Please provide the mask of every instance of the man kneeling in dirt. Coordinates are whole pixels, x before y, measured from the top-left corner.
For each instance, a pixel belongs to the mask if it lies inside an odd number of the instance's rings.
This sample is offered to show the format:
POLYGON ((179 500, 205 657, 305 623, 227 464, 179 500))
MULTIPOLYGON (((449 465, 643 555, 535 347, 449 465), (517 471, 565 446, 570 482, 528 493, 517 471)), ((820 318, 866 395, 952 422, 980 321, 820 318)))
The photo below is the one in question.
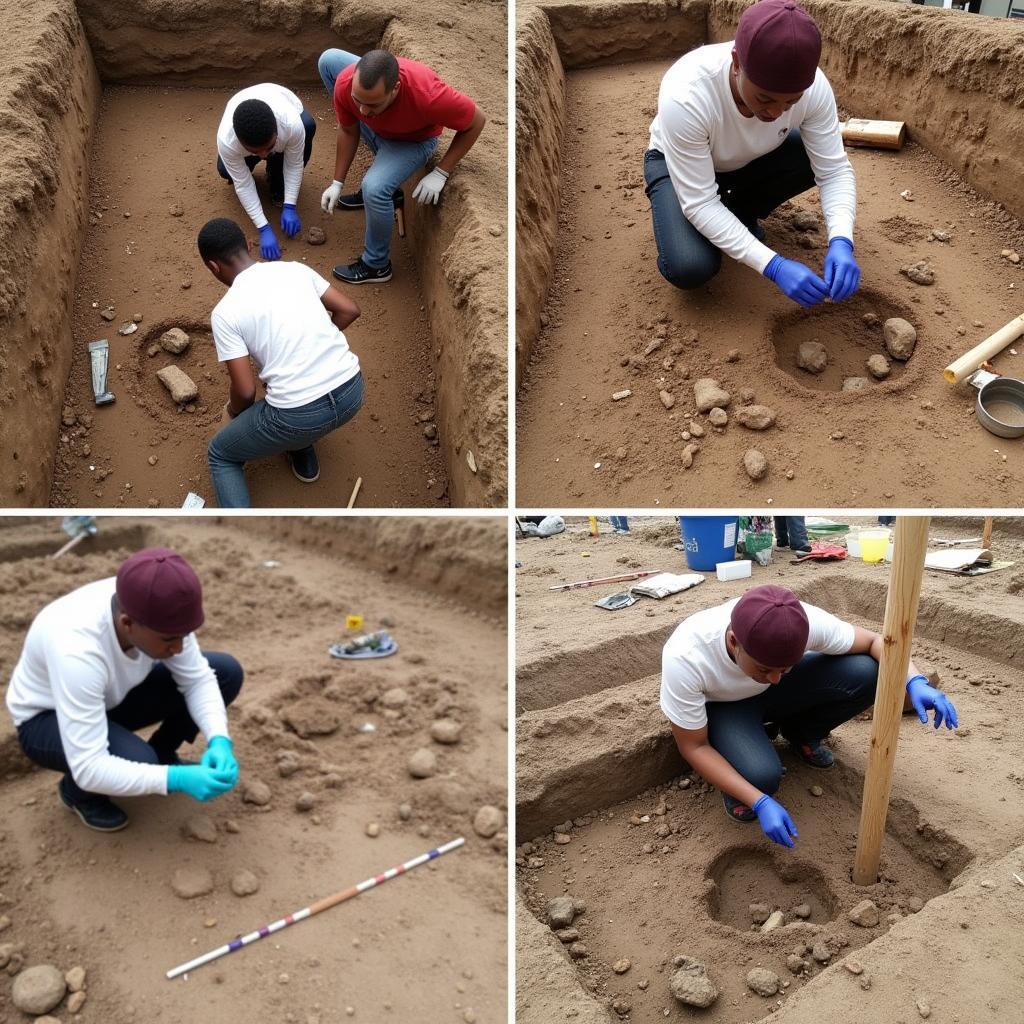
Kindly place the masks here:
POLYGON ((198 235, 198 247, 205 266, 229 290, 213 310, 211 320, 218 360, 226 365, 231 385, 224 415, 230 420, 209 442, 208 457, 211 477, 220 507, 250 507, 250 497, 243 470, 245 461, 285 453, 295 476, 304 483, 314 483, 321 473, 313 443, 354 417, 363 403, 363 381, 360 365, 343 332, 360 314, 359 306, 302 262, 255 263, 242 229, 230 219, 219 218, 207 222, 198 235), (256 365, 266 395, 257 402, 252 363, 256 365))
POLYGON ((228 733, 226 709, 240 691, 244 672, 236 659, 228 654, 202 652, 194 634, 204 621, 200 580, 185 559, 167 548, 142 549, 123 563, 116 576, 89 583, 50 603, 34 618, 8 687, 7 700, 23 751, 37 765, 63 773, 58 788, 60 800, 90 828, 111 833, 127 826, 129 816, 108 797, 182 792, 203 802, 231 790, 238 780, 238 767, 228 733), (199 764, 183 762, 175 754, 180 744, 194 742, 200 729, 208 742, 199 764), (148 742, 135 735, 135 730, 160 722, 148 742))
MULTIPOLYGON (((834 755, 823 742, 831 730, 873 705, 883 641, 881 635, 844 621, 815 606, 801 602, 792 592, 779 586, 765 585, 749 589, 741 598, 692 614, 677 627, 663 649, 660 707, 669 720, 679 751, 688 764, 721 792, 727 813, 733 821, 750 822, 756 818, 765 834, 776 843, 792 848, 798 831, 784 807, 774 799, 784 771, 772 740, 780 731, 800 759, 818 770, 832 768, 834 755)), ((931 709, 936 730, 944 721, 948 730, 957 726, 957 710, 945 694, 932 687, 911 661, 909 665, 904 710, 915 712, 924 724, 931 709)))
POLYGON ((792 0, 762 0, 743 11, 734 41, 698 47, 679 59, 664 76, 644 162, 645 189, 650 201, 660 274, 681 289, 700 288, 719 272, 722 252, 762 274, 799 305, 810 307, 828 298, 838 302, 851 296, 859 285, 860 271, 852 251, 857 192, 853 169, 845 152, 832 88, 818 65, 822 40, 813 19, 792 0), (758 221, 784 202, 818 184, 829 238, 823 278, 799 261, 786 259, 764 244, 758 221))

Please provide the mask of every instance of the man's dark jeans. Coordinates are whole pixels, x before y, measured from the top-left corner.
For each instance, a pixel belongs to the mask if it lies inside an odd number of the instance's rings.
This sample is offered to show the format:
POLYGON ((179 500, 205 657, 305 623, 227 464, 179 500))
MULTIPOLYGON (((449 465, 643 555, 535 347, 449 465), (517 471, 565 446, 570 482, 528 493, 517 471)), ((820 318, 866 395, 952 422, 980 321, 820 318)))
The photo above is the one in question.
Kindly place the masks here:
POLYGON ((775 793, 781 780, 782 768, 778 755, 764 728, 765 721, 779 725, 782 734, 794 744, 820 741, 834 728, 854 717, 874 703, 879 664, 868 654, 832 656, 809 652, 776 685, 769 686, 764 693, 733 702, 719 701, 706 703, 709 742, 748 782, 769 795, 775 793))
MULTIPOLYGON (((284 192, 283 167, 284 153, 271 153, 266 159, 267 165, 267 179, 272 196, 283 196, 284 192)), ((316 122, 308 112, 303 110, 300 116, 305 129, 305 142, 303 156, 303 166, 307 165, 311 155, 313 140, 316 130, 316 122)), ((263 158, 254 155, 250 155, 244 158, 246 164, 251 172, 263 158)), ((221 158, 218 155, 217 170, 221 177, 227 180, 232 180, 221 158)))
MULTIPOLYGON (((670 178, 664 155, 651 148, 644 155, 644 173, 647 195, 650 200, 659 271, 666 280, 682 289, 695 289, 705 284, 718 273, 721 265, 721 252, 685 218, 670 178)), ((808 190, 815 185, 813 170, 797 129, 792 129, 778 148, 737 170, 716 174, 721 200, 746 226, 753 228, 756 220, 764 218, 785 201, 808 190)))
MULTIPOLYGON (((146 678, 128 693, 122 702, 108 712, 108 749, 112 755, 129 761, 152 764, 166 763, 182 743, 192 743, 198 734, 198 728, 189 713, 184 697, 178 689, 168 668, 163 663, 157 663, 146 678), (148 742, 135 735, 135 730, 157 723, 161 723, 148 742)), ((88 795, 71 778, 63 747, 55 711, 44 711, 18 727, 18 737, 23 750, 30 760, 45 768, 67 774, 66 788, 71 799, 78 800, 88 795)), ((225 705, 229 705, 237 696, 242 686, 244 672, 238 661, 231 655, 214 652, 203 652, 217 679, 225 705)))

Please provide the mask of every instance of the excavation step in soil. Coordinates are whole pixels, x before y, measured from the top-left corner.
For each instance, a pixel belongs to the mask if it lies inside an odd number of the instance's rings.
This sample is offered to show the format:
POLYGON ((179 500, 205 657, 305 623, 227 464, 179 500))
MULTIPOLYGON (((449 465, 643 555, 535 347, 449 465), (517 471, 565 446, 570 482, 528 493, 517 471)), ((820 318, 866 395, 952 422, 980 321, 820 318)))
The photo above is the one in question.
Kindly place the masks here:
POLYGON ((1019 666, 1024 520, 898 519, 889 553, 876 519, 806 520, 811 557, 796 559, 800 524, 790 518, 786 548, 772 540, 772 519, 743 521, 632 517, 625 522, 567 516, 564 534, 517 539, 516 765, 517 987, 518 1024, 536 1024, 568 1016, 592 1022, 708 1019, 726 1024, 897 1019, 1001 1021, 1024 991, 1005 977, 1024 963, 1012 944, 1024 882, 1020 708, 1024 683, 1019 666), (802 615, 807 625, 794 666, 786 671, 754 667, 751 654, 779 641, 781 626, 764 633, 764 615, 802 615), (602 596, 638 586, 615 577, 644 567, 688 581, 689 588, 608 609, 595 604, 602 596), (709 724, 705 747, 686 745, 699 728, 669 718, 687 715, 688 671, 706 672, 706 691, 692 691, 709 724), (803 742, 797 735, 840 691, 849 702, 822 738, 803 742), (708 752, 731 770, 734 784, 753 786, 755 811, 704 778, 716 770, 708 752), (911 616, 904 669, 881 641, 901 613, 911 616), (747 561, 750 574, 736 579, 721 569, 747 561), (896 703, 881 704, 894 671, 896 703))

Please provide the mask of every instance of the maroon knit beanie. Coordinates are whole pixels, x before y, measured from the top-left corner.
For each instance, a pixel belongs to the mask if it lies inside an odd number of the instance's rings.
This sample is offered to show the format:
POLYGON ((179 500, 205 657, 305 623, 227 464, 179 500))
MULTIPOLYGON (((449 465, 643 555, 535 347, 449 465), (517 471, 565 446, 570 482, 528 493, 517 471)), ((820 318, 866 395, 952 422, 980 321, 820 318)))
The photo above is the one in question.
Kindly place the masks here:
POLYGON ((201 584, 195 572, 184 558, 169 549, 153 548, 141 550, 127 559, 117 571, 116 592, 120 610, 133 620, 159 633, 181 638, 199 628, 204 621, 201 584))
POLYGON ((730 625, 738 641, 748 655, 762 665, 771 668, 788 668, 799 662, 805 653, 809 630, 808 618, 799 600, 790 590, 774 585, 763 585, 749 589, 733 607, 730 625))
POLYGON ((770 93, 797 93, 808 89, 814 80, 821 52, 821 38, 816 24, 807 12, 792 0, 761 0, 746 9, 740 19, 734 44, 741 67, 753 84, 770 93))

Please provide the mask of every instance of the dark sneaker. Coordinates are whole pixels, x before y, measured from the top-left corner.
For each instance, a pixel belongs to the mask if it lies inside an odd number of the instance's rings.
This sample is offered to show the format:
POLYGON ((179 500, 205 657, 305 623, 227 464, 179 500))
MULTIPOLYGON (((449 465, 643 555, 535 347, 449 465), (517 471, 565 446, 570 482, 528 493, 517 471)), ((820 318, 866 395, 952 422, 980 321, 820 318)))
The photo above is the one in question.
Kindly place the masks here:
POLYGON ((812 548, 809 544, 799 547, 793 547, 792 550, 795 554, 800 555, 808 555, 812 553, 812 548))
POLYGON ((830 769, 834 763, 834 755, 821 740, 811 742, 791 743, 793 748, 803 761, 816 768, 823 769, 830 769))
POLYGON ((757 819, 757 814, 748 806, 726 794, 722 794, 725 811, 731 820, 739 822, 748 823, 757 819))
POLYGON ((87 794, 83 797, 73 798, 66 787, 67 775, 59 781, 58 791, 61 801, 67 808, 75 813, 88 828, 103 832, 114 832, 126 827, 129 820, 127 814, 107 797, 99 794, 87 794))
POLYGON ((390 260, 383 268, 372 268, 365 264, 360 256, 354 263, 347 265, 341 265, 334 267, 332 273, 335 278, 352 285, 359 285, 369 283, 384 283, 392 279, 392 268, 390 260))
POLYGON ((298 452, 290 452, 286 453, 294 475, 303 483, 314 483, 319 479, 320 469, 315 451, 311 448, 298 452))
MULTIPOLYGON (((351 210, 364 209, 364 203, 363 196, 361 189, 356 192, 340 196, 335 209, 351 210)), ((398 189, 395 193, 393 197, 395 208, 404 206, 404 193, 402 189, 398 189)))

